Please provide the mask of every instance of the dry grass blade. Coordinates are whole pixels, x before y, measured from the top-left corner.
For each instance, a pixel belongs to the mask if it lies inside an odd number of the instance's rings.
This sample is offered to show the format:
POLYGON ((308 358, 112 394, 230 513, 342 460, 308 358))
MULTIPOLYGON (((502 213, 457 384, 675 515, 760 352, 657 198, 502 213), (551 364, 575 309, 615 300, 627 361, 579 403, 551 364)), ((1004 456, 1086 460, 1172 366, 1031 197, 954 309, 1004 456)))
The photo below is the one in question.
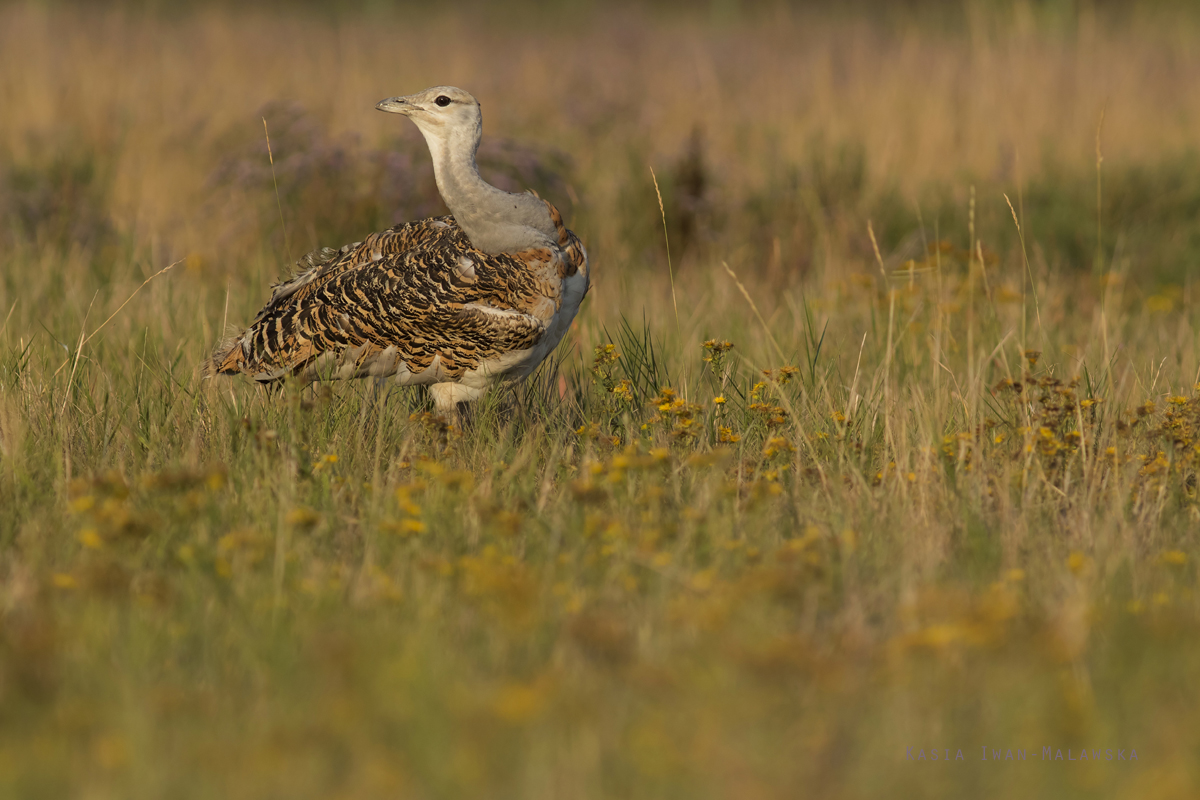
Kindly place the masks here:
POLYGON ((765 334, 774 348, 782 363, 786 361, 786 356, 778 343, 767 322, 759 310, 749 292, 733 270, 728 266, 727 262, 722 261, 722 266, 728 275, 732 279, 760 323, 765 334))
POLYGON ((288 255, 289 262, 292 260, 286 223, 282 209, 281 200, 269 136, 266 119, 263 117, 264 132, 268 153, 273 183, 284 241, 284 245, 285 251, 288 255))
POLYGON ((1102 175, 1103 156, 1101 148, 1102 134, 1107 107, 1107 99, 1101 109, 1095 133, 1096 192, 1096 207, 1097 211, 1096 222, 1097 233, 1095 263, 1095 271, 1099 272, 1102 268, 1103 260, 1103 243, 1102 234, 1103 230, 1102 175))
MULTIPOLYGON (((153 280, 184 261, 186 259, 179 259, 145 279, 117 309, 99 326, 85 338, 82 331, 74 359, 77 363, 79 354, 83 347, 95 337, 114 318, 124 309, 143 288, 153 280)), ((54 372, 55 377, 67 363, 71 363, 72 359, 68 359, 54 372)), ((91 307, 89 304, 89 315, 91 307)))
POLYGON ((3 326, 0 326, 0 332, 3 332, 7 338, 7 332, 8 324, 16 307, 18 301, 14 300, 6 317, 3 326))
MULTIPOLYGON (((59 367, 59 372, 68 363, 72 363, 72 369, 69 375, 67 386, 64 395, 63 403, 59 413, 64 413, 69 400, 71 388, 73 384, 73 380, 76 373, 83 347, 86 342, 85 335, 87 322, 90 317, 91 310, 100 291, 97 291, 90 302, 83 321, 81 325, 81 331, 75 352, 72 358, 59 367)), ((57 376, 58 372, 57 370, 54 375, 57 376)))
MULTIPOLYGON (((1003 194, 1004 198, 1009 208, 1017 230, 1022 253, 1023 264, 1025 268, 1025 276, 1032 291, 1035 305, 1035 312, 1038 324, 1039 330, 1044 332, 1040 315, 1040 305, 1038 297, 1036 282, 1033 276, 1027 253, 1023 231, 1017 214, 1007 194, 1003 194)), ((1022 348, 1026 347, 1027 342, 1023 329, 1022 334, 1022 348)))
POLYGON ((673 277, 673 268, 670 251, 669 243, 669 239, 665 214, 665 209, 653 167, 650 167, 653 183, 655 190, 663 226, 664 238, 667 256, 671 293, 677 331, 679 330, 679 321, 678 308, 673 277))

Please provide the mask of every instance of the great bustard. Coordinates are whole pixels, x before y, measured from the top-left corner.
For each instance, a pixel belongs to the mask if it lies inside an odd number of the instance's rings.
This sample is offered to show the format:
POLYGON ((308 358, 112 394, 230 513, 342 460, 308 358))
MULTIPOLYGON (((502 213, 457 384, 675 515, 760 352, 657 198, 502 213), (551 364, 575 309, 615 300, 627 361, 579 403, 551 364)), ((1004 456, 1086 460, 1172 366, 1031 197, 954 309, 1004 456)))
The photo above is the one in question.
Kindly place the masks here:
POLYGON ((376 109, 405 115, 417 125, 431 150, 437 186, 452 215, 401 224, 335 251, 327 248, 304 257, 295 276, 274 286, 272 296, 248 329, 216 350, 210 368, 218 374, 246 374, 265 384, 292 374, 306 380, 392 377, 401 385, 428 385, 439 413, 453 415, 458 403, 477 400, 494 381, 528 376, 557 345, 571 323, 589 286, 587 251, 554 206, 530 193, 513 194, 493 187, 479 176, 475 158, 482 132, 480 105, 472 95, 456 87, 438 86, 413 95, 384 99, 376 109))

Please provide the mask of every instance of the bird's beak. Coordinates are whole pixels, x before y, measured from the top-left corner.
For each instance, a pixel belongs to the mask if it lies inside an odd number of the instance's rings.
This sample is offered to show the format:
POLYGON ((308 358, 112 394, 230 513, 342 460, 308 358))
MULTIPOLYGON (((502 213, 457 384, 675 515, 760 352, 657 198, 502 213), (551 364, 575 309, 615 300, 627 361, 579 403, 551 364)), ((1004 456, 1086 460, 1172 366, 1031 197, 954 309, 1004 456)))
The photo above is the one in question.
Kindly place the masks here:
POLYGON ((386 99, 380 102, 376 105, 376 109, 381 111, 408 115, 412 111, 417 110, 417 106, 411 103, 407 97, 401 96, 386 99))

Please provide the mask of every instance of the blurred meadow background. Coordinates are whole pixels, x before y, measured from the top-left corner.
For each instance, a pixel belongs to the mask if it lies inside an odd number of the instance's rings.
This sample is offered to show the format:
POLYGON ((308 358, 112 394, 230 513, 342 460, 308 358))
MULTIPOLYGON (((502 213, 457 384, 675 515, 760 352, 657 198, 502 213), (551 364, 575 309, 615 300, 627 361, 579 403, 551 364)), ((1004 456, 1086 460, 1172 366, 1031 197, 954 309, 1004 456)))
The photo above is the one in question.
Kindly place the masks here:
POLYGON ((0 13, 0 796, 25 798, 712 797, 1194 797, 1200 789, 1200 605, 1196 594, 1200 428, 1200 224, 1200 16, 1185 3, 941 2, 746 5, 717 0, 707 5, 505 4, 4 4, 0 13), (423 392, 354 383, 264 391, 243 381, 203 381, 199 367, 224 331, 247 323, 296 258, 405 220, 443 212, 425 145, 411 123, 372 110, 377 100, 441 83, 465 87, 483 103, 483 174, 506 189, 533 188, 556 204, 589 248, 594 288, 555 358, 526 383, 493 391, 461 431, 432 418, 423 392))

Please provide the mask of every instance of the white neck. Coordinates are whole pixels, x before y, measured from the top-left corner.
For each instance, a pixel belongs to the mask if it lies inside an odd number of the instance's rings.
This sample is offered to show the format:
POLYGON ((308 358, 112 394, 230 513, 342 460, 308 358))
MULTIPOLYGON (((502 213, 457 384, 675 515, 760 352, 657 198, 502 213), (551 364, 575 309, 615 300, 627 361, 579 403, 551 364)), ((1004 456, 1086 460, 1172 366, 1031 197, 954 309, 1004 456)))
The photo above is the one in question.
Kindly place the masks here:
POLYGON ((481 136, 481 121, 472 127, 445 127, 429 130, 418 123, 432 155, 436 180, 441 196, 475 248, 490 254, 511 253, 535 247, 549 246, 557 240, 557 232, 545 203, 528 194, 513 194, 488 184, 479 174, 475 158, 481 136))

